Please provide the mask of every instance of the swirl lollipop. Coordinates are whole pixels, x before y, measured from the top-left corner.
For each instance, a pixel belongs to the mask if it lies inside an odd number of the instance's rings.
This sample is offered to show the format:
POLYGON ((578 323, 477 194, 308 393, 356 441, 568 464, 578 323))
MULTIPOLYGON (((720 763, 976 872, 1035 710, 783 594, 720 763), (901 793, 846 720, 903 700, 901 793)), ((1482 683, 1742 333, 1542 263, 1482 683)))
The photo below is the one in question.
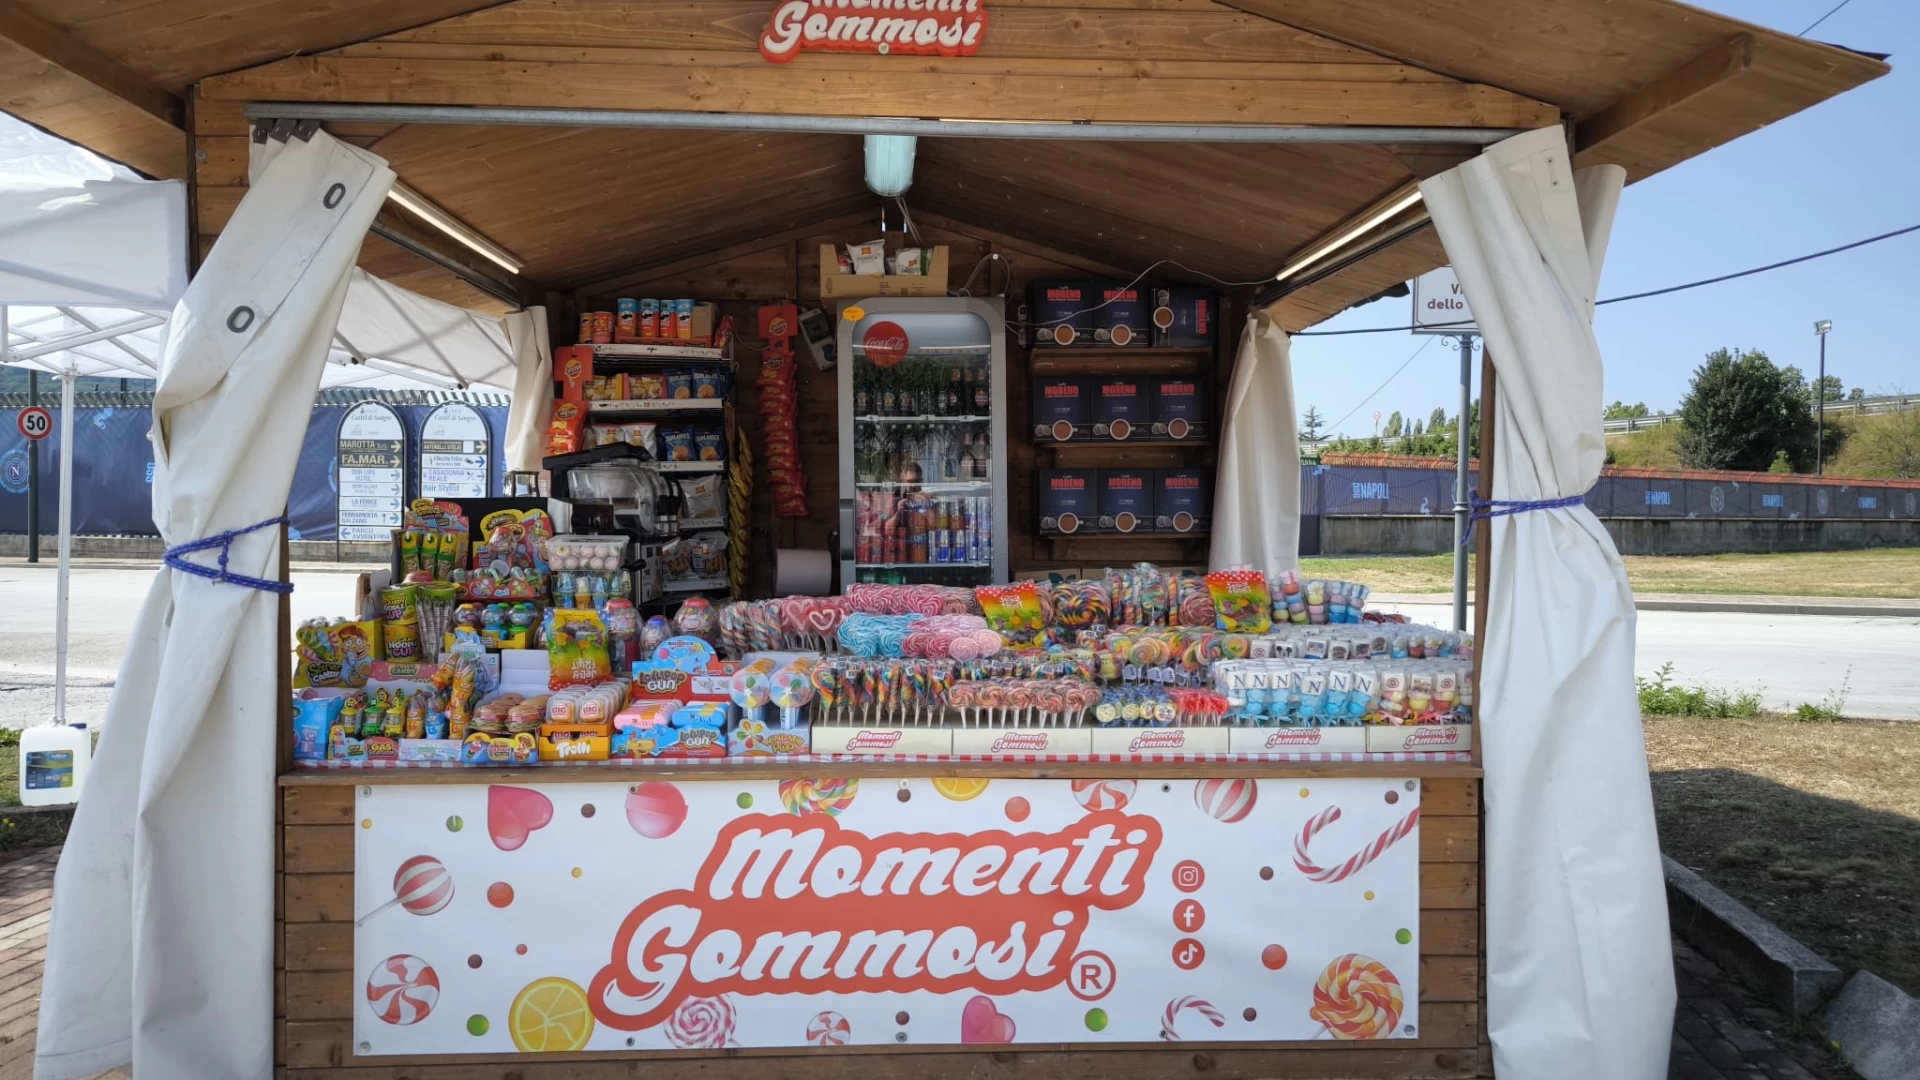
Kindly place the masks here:
POLYGON ((355 926, 363 925, 372 918, 396 906, 401 906, 411 914, 425 916, 440 912, 450 903, 454 892, 454 884, 444 864, 432 856, 420 855, 404 861, 397 870, 393 880, 394 898, 358 919, 355 926))
POLYGON ((713 998, 693 997, 684 1000, 663 1026, 667 1039, 680 1049, 705 1049, 726 1047, 732 1040, 736 1022, 735 1010, 728 996, 724 994, 713 998))
POLYGON ((1393 1031, 1404 1009, 1403 990, 1391 971, 1378 961, 1360 954, 1346 954, 1330 963, 1316 981, 1309 1017, 1324 1026, 1334 1038, 1344 1040, 1387 1038, 1393 1031))

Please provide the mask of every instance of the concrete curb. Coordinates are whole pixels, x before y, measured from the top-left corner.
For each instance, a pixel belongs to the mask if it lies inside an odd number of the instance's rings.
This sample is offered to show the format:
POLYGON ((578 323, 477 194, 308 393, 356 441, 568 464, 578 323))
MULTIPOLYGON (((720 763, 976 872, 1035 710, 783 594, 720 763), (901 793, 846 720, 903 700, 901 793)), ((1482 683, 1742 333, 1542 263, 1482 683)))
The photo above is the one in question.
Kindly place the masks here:
POLYGON ((1811 1016, 1841 987, 1845 976, 1834 965, 1676 861, 1663 855, 1670 923, 1674 931, 1705 956, 1760 990, 1771 1003, 1793 1017, 1811 1016))
MULTIPOLYGON (((1920 617, 1920 600, 1899 598, 1796 597, 1745 596, 1714 594, 1636 594, 1635 605, 1638 611, 1663 611, 1855 617, 1920 617)), ((1368 600, 1369 606, 1404 605, 1451 606, 1450 594, 1391 594, 1373 593, 1368 600)))
POLYGON ((1868 971, 1857 972, 1821 1015, 1829 1037, 1845 1061, 1865 1080, 1912 1080, 1920 1066, 1920 1001, 1868 971))

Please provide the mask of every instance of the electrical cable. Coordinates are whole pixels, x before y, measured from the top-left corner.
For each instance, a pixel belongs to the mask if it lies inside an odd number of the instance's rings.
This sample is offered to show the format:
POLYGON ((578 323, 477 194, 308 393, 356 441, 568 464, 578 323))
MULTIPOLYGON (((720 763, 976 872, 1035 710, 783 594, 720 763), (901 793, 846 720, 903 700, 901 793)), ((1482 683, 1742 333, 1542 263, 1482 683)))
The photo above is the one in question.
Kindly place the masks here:
MULTIPOLYGON (((1664 295, 1720 283, 1798 264, 1920 231, 1920 223, 1836 247, 1736 272, 1673 286, 1599 300, 1595 306, 1600 306, 1664 295)), ((1375 333, 1410 332, 1416 327, 1408 325, 1331 331, 1301 331, 1289 336, 1344 336, 1375 333)), ((1420 329, 1439 329, 1449 324, 1428 324, 1420 329)))
POLYGON ((1848 5, 1852 0, 1839 0, 1841 1, 1801 32, 1798 36, 1804 37, 1834 14, 1848 5))
POLYGON ((1329 430, 1334 429, 1351 417, 1372 400, 1389 385, 1435 340, 1437 336, 1429 336, 1422 343, 1392 375, 1351 410, 1338 420, 1325 426, 1329 430))

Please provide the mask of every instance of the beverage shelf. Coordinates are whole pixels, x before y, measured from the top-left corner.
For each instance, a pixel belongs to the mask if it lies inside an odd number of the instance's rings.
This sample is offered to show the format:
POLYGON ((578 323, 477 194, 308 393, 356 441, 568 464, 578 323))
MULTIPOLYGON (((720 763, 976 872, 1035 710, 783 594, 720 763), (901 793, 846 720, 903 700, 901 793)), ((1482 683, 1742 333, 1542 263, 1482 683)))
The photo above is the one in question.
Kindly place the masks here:
POLYGON ((991 420, 991 415, 931 415, 861 415, 853 418, 856 423, 880 425, 895 425, 942 423, 958 424, 985 423, 991 420))

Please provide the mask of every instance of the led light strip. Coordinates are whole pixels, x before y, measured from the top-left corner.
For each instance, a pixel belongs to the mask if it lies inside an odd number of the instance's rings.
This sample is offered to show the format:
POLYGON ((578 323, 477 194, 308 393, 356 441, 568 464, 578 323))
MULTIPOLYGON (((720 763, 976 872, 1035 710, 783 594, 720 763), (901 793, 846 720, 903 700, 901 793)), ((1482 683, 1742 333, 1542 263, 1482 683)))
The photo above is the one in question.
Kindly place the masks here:
POLYGON ((514 274, 519 274, 525 266, 524 262, 402 183, 396 181, 392 186, 387 197, 412 214, 473 251, 514 274))
POLYGON ((1325 239, 1314 244, 1302 255, 1291 261, 1275 275, 1275 280, 1284 282, 1325 261, 1387 221, 1421 203, 1422 197, 1415 181, 1405 186, 1360 215, 1351 224, 1341 227, 1325 239))

